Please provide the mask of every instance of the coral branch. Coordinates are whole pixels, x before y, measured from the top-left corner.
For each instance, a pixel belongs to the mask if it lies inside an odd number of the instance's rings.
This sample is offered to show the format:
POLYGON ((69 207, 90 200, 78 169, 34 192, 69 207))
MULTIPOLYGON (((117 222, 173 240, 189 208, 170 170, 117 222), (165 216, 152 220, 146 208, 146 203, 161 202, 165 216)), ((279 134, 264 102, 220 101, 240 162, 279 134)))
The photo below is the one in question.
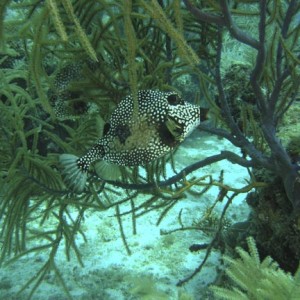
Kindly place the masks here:
MULTIPOLYGON (((222 11, 224 15, 224 21, 225 25, 234 38, 235 38, 239 41, 248 45, 256 49, 259 49, 259 42, 250 36, 245 32, 242 31, 234 22, 231 15, 230 10, 228 6, 228 2, 227 0, 223 0, 220 2, 222 11)), ((262 1, 260 2, 264 2, 266 1, 262 1)))
POLYGON ((228 160, 233 163, 236 163, 242 166, 247 167, 253 167, 254 165, 251 160, 247 160, 229 151, 223 151, 219 154, 208 157, 189 166, 183 169, 175 175, 164 181, 156 182, 150 183, 152 182, 134 184, 130 183, 119 182, 107 180, 106 182, 111 184, 115 186, 121 187, 125 189, 142 190, 147 190, 154 189, 158 187, 170 186, 170 185, 174 184, 179 181, 185 179, 186 176, 194 171, 203 167, 222 160, 228 160))
POLYGON ((255 66, 251 75, 250 82, 253 88, 255 94, 257 98, 257 103, 259 107, 259 108, 264 115, 267 113, 267 106, 266 101, 263 94, 262 89, 259 83, 264 67, 266 58, 265 32, 266 6, 266 1, 264 0, 260 2, 260 12, 259 35, 259 44, 257 48, 258 52, 256 58, 256 62, 255 66))
MULTIPOLYGON (((289 62, 289 58, 297 65, 297 56, 295 55, 294 48, 287 45, 286 41, 289 37, 289 29, 294 18, 297 5, 297 0, 290 1, 283 15, 283 20, 282 24, 272 16, 271 21, 277 22, 276 27, 279 23, 281 34, 279 37, 275 37, 272 42, 277 50, 275 60, 271 58, 273 54, 268 52, 266 39, 268 11, 267 2, 266 0, 259 1, 259 11, 258 40, 252 37, 237 26, 233 20, 231 11, 226 0, 220 1, 220 14, 213 15, 205 12, 197 8, 188 0, 184 0, 185 5, 198 21, 218 25, 219 31, 217 49, 215 79, 218 90, 222 116, 230 130, 230 133, 224 130, 201 127, 207 131, 226 138, 234 144, 242 149, 245 153, 251 157, 251 162, 257 167, 263 167, 270 171, 281 178, 284 184, 287 196, 295 208, 300 208, 300 182, 299 167, 292 162, 287 152, 276 135, 276 128, 279 116, 283 114, 290 105, 298 92, 298 88, 294 84, 297 75, 296 68, 289 62), (260 124, 265 140, 271 151, 269 156, 258 149, 254 145, 240 128, 234 118, 224 90, 221 75, 222 31, 226 28, 234 38, 240 42, 248 45, 257 51, 256 62, 250 77, 250 83, 252 87, 260 117, 260 124), (268 70, 275 70, 275 75, 271 84, 265 81, 264 74, 271 71, 268 70), (284 96, 282 101, 282 93, 287 82, 288 88, 285 87, 284 96)), ((299 25, 293 30, 294 38, 297 38, 299 31, 299 25)), ((271 49, 275 49, 272 45, 271 49)))
POLYGON ((225 21, 223 17, 207 13, 202 12, 201 10, 197 8, 188 0, 184 0, 184 2, 187 8, 197 19, 197 20, 205 22, 212 24, 217 24, 215 25, 223 26, 225 25, 225 21))

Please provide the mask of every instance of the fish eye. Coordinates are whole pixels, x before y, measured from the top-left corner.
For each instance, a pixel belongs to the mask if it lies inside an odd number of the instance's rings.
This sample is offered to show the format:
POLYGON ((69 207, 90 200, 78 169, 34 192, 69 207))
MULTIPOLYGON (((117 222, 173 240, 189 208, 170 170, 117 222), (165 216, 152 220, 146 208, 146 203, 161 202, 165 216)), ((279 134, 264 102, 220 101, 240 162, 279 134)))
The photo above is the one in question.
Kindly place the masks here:
POLYGON ((174 105, 183 104, 183 100, 179 97, 180 96, 176 94, 172 94, 168 96, 167 99, 167 100, 170 105, 174 105))

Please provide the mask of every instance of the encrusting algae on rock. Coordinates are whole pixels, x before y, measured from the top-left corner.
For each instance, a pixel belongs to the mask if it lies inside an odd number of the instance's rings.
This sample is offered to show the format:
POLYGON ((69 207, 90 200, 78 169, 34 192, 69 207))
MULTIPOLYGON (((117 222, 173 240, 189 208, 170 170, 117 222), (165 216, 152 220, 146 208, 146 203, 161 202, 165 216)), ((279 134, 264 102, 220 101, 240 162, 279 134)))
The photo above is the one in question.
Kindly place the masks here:
POLYGON ((120 166, 136 166, 143 165, 160 157, 169 152, 187 137, 191 131, 199 125, 200 121, 200 107, 189 103, 185 101, 175 92, 162 92, 155 90, 143 90, 138 92, 138 113, 136 117, 133 113, 134 102, 132 96, 128 96, 123 100, 119 104, 104 127, 103 136, 85 155, 80 158, 74 155, 68 154, 61 154, 60 161, 63 167, 63 174, 69 187, 78 192, 83 191, 87 180, 87 173, 91 164, 96 161, 102 160, 120 166))

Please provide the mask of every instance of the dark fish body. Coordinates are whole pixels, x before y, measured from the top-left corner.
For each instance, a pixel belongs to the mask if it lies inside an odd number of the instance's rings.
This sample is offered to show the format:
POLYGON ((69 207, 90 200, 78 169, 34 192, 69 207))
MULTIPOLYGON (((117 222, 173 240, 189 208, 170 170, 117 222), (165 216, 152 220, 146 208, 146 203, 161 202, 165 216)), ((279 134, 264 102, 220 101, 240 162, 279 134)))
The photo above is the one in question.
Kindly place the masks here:
POLYGON ((64 167, 64 172, 71 187, 77 191, 83 190, 86 182, 86 174, 91 163, 98 160, 103 160, 121 166, 132 166, 143 165, 160 157, 169 152, 183 140, 200 122, 200 107, 191 104, 182 100, 176 92, 163 92, 151 90, 138 91, 138 109, 134 112, 134 101, 132 96, 128 96, 122 100, 112 114, 108 122, 104 127, 103 137, 83 156, 79 158, 75 156, 67 154, 61 155, 60 160, 64 167))

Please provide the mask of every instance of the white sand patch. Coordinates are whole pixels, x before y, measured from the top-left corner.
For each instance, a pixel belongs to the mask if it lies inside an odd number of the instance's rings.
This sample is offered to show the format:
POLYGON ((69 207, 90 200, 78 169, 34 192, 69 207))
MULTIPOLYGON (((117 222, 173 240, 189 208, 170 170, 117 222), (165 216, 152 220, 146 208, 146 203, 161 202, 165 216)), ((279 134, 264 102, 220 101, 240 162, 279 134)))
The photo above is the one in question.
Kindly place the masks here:
MULTIPOLYGON (((206 207, 214 202, 219 192, 218 187, 214 187, 200 197, 189 195, 185 198, 180 200, 168 213, 159 226, 155 226, 159 216, 159 212, 152 212, 137 219, 137 234, 133 234, 131 214, 122 218, 126 238, 132 254, 128 255, 120 236, 119 225, 114 215, 116 210, 112 209, 102 212, 94 212, 90 210, 86 213, 83 229, 88 241, 86 244, 82 238, 78 236, 78 242, 84 264, 84 268, 79 265, 74 255, 70 261, 66 262, 63 246, 59 251, 56 262, 71 294, 75 300, 83 300, 98 299, 102 300, 155 299, 179 299, 183 292, 190 295, 195 299, 205 299, 205 287, 214 280, 216 273, 216 267, 220 264, 218 251, 214 251, 203 270, 185 285, 181 288, 175 287, 178 281, 190 275, 201 262, 205 254, 205 250, 194 254, 188 250, 191 245, 197 243, 208 243, 211 238, 199 231, 178 231, 168 235, 160 235, 161 230, 168 230, 179 228, 178 215, 182 209, 182 221, 185 226, 191 225, 194 218, 199 218, 206 207)), ((16 296, 16 292, 26 280, 36 272, 48 258, 45 254, 36 254, 23 258, 11 265, 0 269, 0 299, 26 299, 29 289, 22 295, 16 296)), ((188 165, 208 156, 220 153, 223 149, 240 152, 227 141, 214 137, 202 135, 198 132, 194 132, 179 149, 176 155, 177 168, 180 170, 188 165)), ((209 174, 217 181, 221 170, 224 170, 224 183, 237 188, 246 185, 245 179, 249 178, 247 171, 243 168, 226 161, 222 161, 194 172, 192 176, 199 177, 209 174)), ((61 300, 66 298, 53 274, 49 274, 46 280, 41 285, 32 298, 36 300, 61 300)), ((234 215, 234 222, 246 220, 248 209, 244 201, 245 194, 241 194, 234 201, 229 210, 228 216, 234 215)), ((126 204, 121 207, 121 213, 130 210, 130 206, 126 204)), ((139 195, 140 199, 147 199, 150 195, 139 195)), ((172 175, 171 170, 167 176, 172 175)), ((221 204, 218 211, 222 209, 221 204)))

